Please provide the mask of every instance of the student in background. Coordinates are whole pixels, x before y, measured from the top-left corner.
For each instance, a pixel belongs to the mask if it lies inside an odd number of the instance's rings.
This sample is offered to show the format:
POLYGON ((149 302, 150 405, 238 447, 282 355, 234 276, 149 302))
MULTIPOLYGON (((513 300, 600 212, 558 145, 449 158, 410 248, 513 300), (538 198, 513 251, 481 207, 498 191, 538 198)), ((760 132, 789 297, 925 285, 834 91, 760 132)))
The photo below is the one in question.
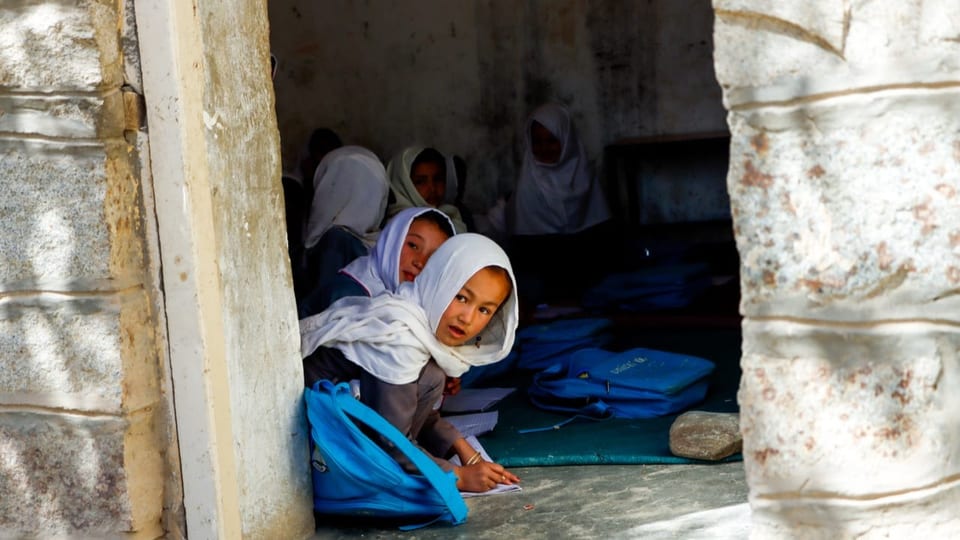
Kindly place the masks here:
POLYGON ((395 200, 388 209, 388 216, 393 216, 404 208, 429 206, 440 210, 450 218, 457 233, 466 232, 467 228, 461 217, 457 207, 445 202, 447 186, 447 170, 446 159, 437 149, 414 146, 403 150, 393 157, 387 167, 391 190, 395 200))
POLYGON ((308 200, 312 200, 316 170, 319 164, 328 153, 343 146, 341 139, 336 132, 329 128, 318 128, 311 132, 298 165, 303 184, 308 200))
MULTIPOLYGON (((282 182, 288 242, 288 251, 294 276, 294 284, 302 281, 300 264, 303 256, 303 236, 314 194, 313 179, 318 164, 327 153, 343 145, 339 137, 334 131, 327 128, 320 128, 313 131, 304 147, 293 171, 285 171, 282 176, 282 182)), ((276 68, 275 57, 271 55, 274 71, 276 68)))
POLYGON ((500 247, 484 236, 469 233, 453 236, 439 247, 415 281, 402 283, 395 294, 385 293, 372 297, 344 297, 322 313, 300 321, 305 383, 309 386, 321 378, 337 382, 360 379, 360 399, 383 416, 419 446, 445 470, 453 470, 458 478, 457 487, 462 491, 484 492, 499 483, 512 484, 520 480, 500 465, 478 460, 479 455, 453 426, 434 409, 443 391, 445 377, 458 377, 472 367, 501 361, 511 350, 518 320, 515 284, 509 259, 500 247), (456 455, 463 465, 455 466, 446 459, 456 455))
POLYGON ((579 295, 604 269, 602 246, 609 245, 609 235, 613 233, 607 201, 578 136, 570 114, 563 106, 551 103, 539 107, 530 115, 524 132, 526 145, 519 178, 514 192, 506 207, 506 222, 510 238, 510 249, 520 283, 521 294, 538 303, 579 299, 579 295))
POLYGON ((357 146, 346 146, 327 153, 317 168, 315 175, 315 189, 307 225, 304 234, 304 254, 302 262, 301 283, 295 285, 298 302, 329 282, 338 271, 356 258, 367 254, 376 241, 385 211, 389 189, 384 168, 378 157, 367 149, 357 146))
POLYGON ((338 299, 347 296, 375 296, 385 291, 394 293, 401 283, 413 280, 422 270, 427 261, 440 245, 454 234, 453 224, 446 215, 438 210, 427 207, 416 207, 403 210, 388 221, 380 233, 376 244, 369 254, 359 257, 348 264, 301 303, 299 317, 304 318, 321 312, 338 299))

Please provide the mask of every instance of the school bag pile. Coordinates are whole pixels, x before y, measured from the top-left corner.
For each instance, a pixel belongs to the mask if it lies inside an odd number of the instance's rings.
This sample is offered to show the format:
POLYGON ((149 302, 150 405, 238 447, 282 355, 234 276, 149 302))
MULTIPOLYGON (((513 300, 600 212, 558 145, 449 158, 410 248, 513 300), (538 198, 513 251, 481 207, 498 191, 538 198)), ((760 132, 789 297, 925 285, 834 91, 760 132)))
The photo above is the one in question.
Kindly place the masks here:
POLYGON ((637 347, 620 353, 596 348, 587 348, 576 351, 562 360, 535 374, 527 393, 533 404, 543 409, 598 418, 612 417, 625 418, 652 418, 682 411, 704 399, 714 364, 706 359, 687 355, 637 347))
POLYGON ((612 323, 608 318, 559 320, 518 330, 515 366, 534 373, 527 393, 532 403, 542 409, 592 417, 648 418, 667 415, 682 411, 704 400, 708 388, 709 378, 715 367, 713 362, 696 356, 643 348, 633 348, 619 353, 603 349, 613 340, 612 323))

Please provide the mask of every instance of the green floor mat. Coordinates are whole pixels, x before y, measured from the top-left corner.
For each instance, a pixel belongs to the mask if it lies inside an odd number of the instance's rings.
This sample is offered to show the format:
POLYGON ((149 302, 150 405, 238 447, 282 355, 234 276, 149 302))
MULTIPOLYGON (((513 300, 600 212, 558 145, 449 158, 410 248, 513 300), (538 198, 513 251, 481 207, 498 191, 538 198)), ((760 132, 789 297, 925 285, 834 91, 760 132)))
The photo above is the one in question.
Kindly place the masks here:
MULTIPOLYGON (((518 390, 498 404, 499 421, 495 430, 480 437, 481 443, 496 462, 508 467, 611 464, 650 464, 695 463, 700 461, 674 456, 669 450, 669 429, 677 415, 641 420, 619 419, 595 420, 577 419, 557 429, 530 433, 519 433, 524 429, 549 427, 571 417, 536 409, 526 398, 526 376, 519 375, 510 383, 518 385, 518 390)), ((711 378, 711 384, 704 402, 689 409, 722 412, 737 412, 736 392, 739 382, 740 333, 738 329, 682 329, 652 332, 631 331, 621 343, 623 349, 640 346, 700 356, 714 361, 717 367, 711 378)), ((739 453, 724 461, 741 460, 739 453)))

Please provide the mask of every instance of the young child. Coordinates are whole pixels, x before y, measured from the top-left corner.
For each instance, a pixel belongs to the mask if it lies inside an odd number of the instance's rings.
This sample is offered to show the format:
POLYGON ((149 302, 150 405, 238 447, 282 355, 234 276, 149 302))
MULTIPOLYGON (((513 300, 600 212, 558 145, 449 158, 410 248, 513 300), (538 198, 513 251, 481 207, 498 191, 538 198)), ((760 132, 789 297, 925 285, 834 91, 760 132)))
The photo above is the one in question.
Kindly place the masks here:
POLYGON ((516 190, 507 205, 506 221, 510 237, 511 253, 524 296, 536 303, 543 301, 579 299, 580 290, 571 287, 566 275, 578 275, 578 288, 585 288, 606 265, 597 258, 601 254, 597 247, 607 245, 613 232, 610 223, 610 214, 605 196, 591 169, 588 158, 567 109, 557 104, 550 103, 537 108, 529 117, 525 131, 526 147, 516 190), (590 257, 570 257, 570 253, 590 253, 590 257), (555 268, 565 268, 567 272, 557 273, 555 268))
POLYGON ((315 175, 315 188, 306 228, 303 237, 304 245, 299 283, 294 282, 298 300, 306 298, 335 275, 339 269, 358 257, 367 254, 376 241, 386 208, 389 189, 384 168, 378 157, 367 149, 357 146, 345 146, 328 153, 318 165, 315 175))
POLYGON ((304 318, 319 313, 343 296, 375 296, 385 291, 394 293, 401 282, 412 281, 418 275, 434 251, 454 233, 453 225, 447 216, 434 208, 415 207, 403 210, 387 222, 370 254, 357 258, 343 268, 327 282, 322 284, 300 304, 299 317, 304 318))
MULTIPOLYGON (((301 266, 303 251, 303 236, 314 193, 313 178, 319 163, 326 154, 335 149, 343 146, 339 136, 328 128, 318 128, 312 132, 292 170, 284 171, 281 178, 283 190, 288 242, 288 253, 291 261, 295 284, 301 283, 301 266)), ((276 70, 275 57, 271 54, 271 62, 276 70)))
POLYGON ((436 149, 413 146, 400 151, 389 163, 387 169, 391 190, 395 200, 388 208, 387 215, 392 216, 404 208, 428 206, 439 209, 450 218, 457 233, 466 232, 467 229, 456 206, 445 203, 447 184, 447 171, 446 158, 436 149))
POLYGON ((386 293, 373 297, 345 297, 323 312, 300 322, 305 381, 308 387, 321 378, 337 382, 359 379, 361 400, 382 415, 435 460, 444 470, 455 470, 460 491, 483 492, 499 483, 512 484, 520 479, 499 465, 482 461, 460 433, 433 408, 443 392, 445 376, 458 377, 470 368, 503 360, 512 347, 518 319, 515 284, 509 258, 490 238, 470 233, 453 236, 439 247, 415 281, 402 283, 395 294, 386 293), (463 465, 456 467, 445 458, 457 455, 463 465))

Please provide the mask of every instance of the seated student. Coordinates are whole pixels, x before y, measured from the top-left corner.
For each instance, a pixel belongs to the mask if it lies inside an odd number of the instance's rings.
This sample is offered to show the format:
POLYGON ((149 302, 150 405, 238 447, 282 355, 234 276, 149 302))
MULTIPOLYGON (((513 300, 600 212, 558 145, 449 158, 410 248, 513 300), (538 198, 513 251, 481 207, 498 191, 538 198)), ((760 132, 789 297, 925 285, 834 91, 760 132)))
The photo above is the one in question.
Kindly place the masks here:
MULTIPOLYGON (((293 170, 282 173, 282 181, 288 241, 288 254, 290 258, 294 275, 294 284, 302 281, 300 274, 303 251, 303 234, 314 193, 313 178, 319 163, 326 154, 335 149, 343 146, 339 136, 333 131, 327 128, 318 128, 312 132, 302 151, 293 170)), ((271 55, 274 69, 276 68, 274 57, 271 55)))
POLYGON ((301 319, 321 312, 335 301, 345 296, 375 296, 385 291, 394 293, 401 282, 413 281, 435 250, 454 233, 453 226, 448 217, 438 210, 431 208, 416 207, 405 209, 389 220, 379 235, 377 242, 370 254, 358 258, 348 264, 327 282, 322 284, 302 302, 299 313, 301 319))
MULTIPOLYGON (((360 257, 343 269, 334 280, 329 296, 322 304, 324 309, 342 296, 363 294, 355 287, 361 287, 368 296, 374 296, 384 291, 395 292, 400 283, 414 280, 438 246, 456 233, 451 219, 437 209, 415 207, 402 210, 393 217, 383 230, 376 246, 370 256, 360 257)), ((460 391, 460 377, 448 377, 445 389, 445 394, 454 395, 460 391)))
POLYGON ((511 257, 515 265, 522 294, 534 302, 579 299, 579 293, 598 277, 604 266, 599 258, 611 232, 610 212, 602 189, 591 170, 588 159, 567 109, 557 104, 547 104, 538 108, 530 115, 525 132, 526 147, 516 188, 506 207, 506 222, 510 239, 511 257), (569 275, 578 276, 576 289, 571 286, 569 275))
POLYGON ((415 281, 402 283, 395 294, 385 293, 372 297, 344 297, 320 314, 300 321, 305 384, 309 386, 321 378, 337 382, 360 379, 360 399, 383 416, 420 447, 445 470, 453 470, 458 478, 457 487, 462 491, 483 492, 499 483, 512 484, 520 480, 498 464, 483 461, 457 430, 434 409, 443 391, 445 376, 458 377, 471 367, 500 362, 512 349, 518 318, 515 284, 509 260, 501 248, 483 235, 466 233, 453 236, 439 247, 415 281), (462 466, 455 466, 444 458, 459 456, 462 466))
POLYGON ((450 218, 457 233, 467 232, 466 224, 461 220, 459 211, 456 206, 445 203, 447 181, 446 158, 438 151, 432 148, 408 147, 393 157, 386 168, 394 201, 388 208, 387 215, 391 217, 404 208, 429 206, 440 210, 450 218))
POLYGON ((312 200, 315 173, 319 164, 328 153, 343 146, 341 138, 332 130, 328 128, 318 128, 312 131, 304 149, 303 154, 298 164, 303 186, 308 195, 308 200, 312 200))
POLYGON ((294 284, 298 302, 326 284, 343 267, 356 258, 367 254, 376 240, 386 207, 389 190, 383 165, 377 156, 367 149, 357 146, 346 146, 329 152, 318 166, 315 175, 315 188, 310 213, 304 233, 304 253, 301 263, 301 282, 294 284))

